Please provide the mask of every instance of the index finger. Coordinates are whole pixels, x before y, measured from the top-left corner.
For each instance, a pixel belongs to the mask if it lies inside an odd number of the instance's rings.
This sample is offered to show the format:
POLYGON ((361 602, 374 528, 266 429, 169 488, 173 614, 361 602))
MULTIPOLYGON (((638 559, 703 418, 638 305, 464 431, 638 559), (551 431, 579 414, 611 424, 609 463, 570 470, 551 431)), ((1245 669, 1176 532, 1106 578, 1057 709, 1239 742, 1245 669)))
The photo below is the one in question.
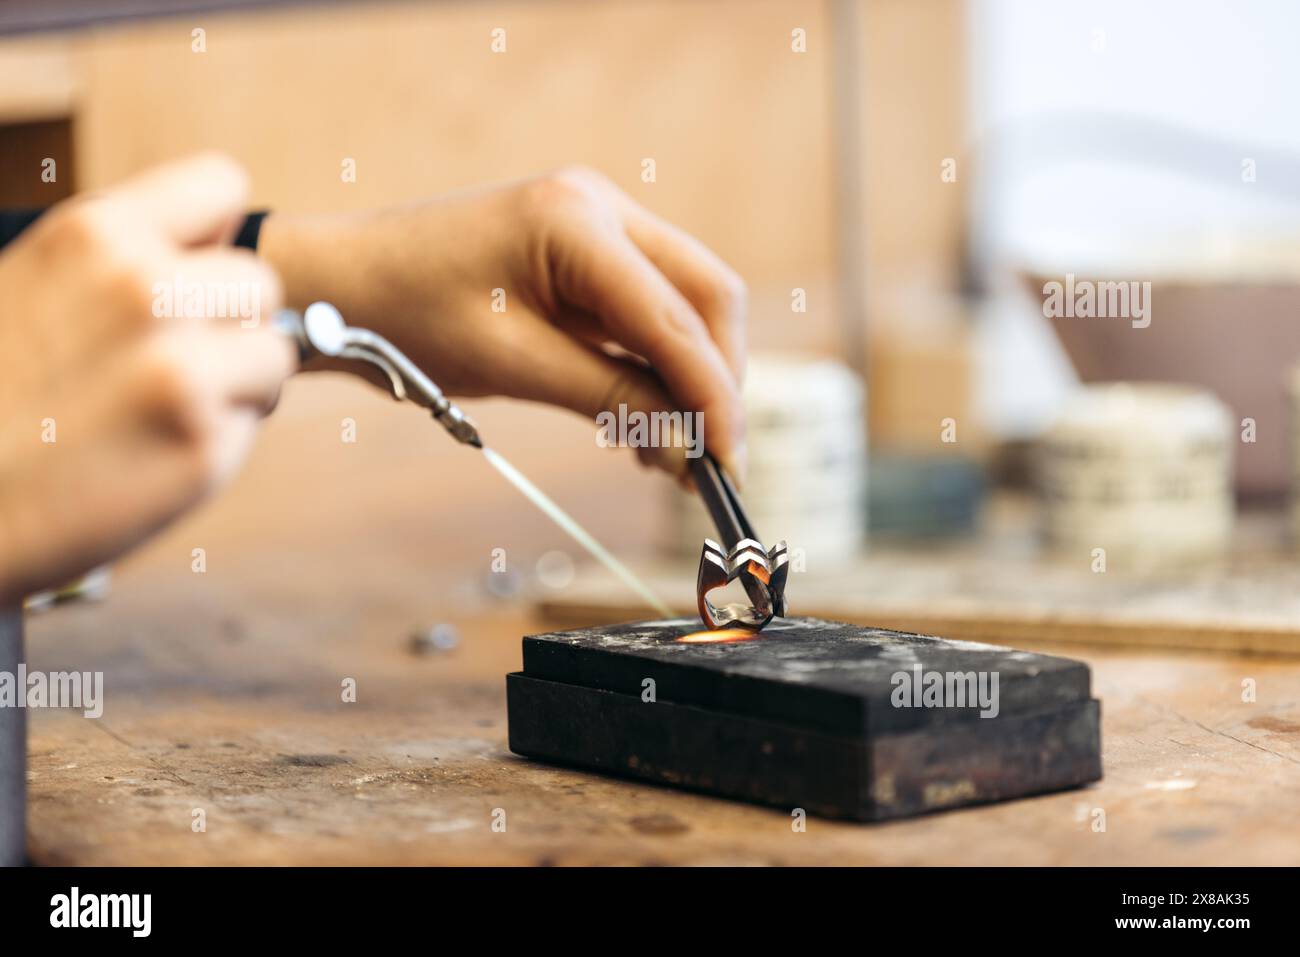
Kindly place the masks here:
POLYGON ((554 252, 557 292, 570 304, 594 313, 621 346, 647 359, 674 399, 686 410, 700 412, 705 443, 734 474, 744 474, 743 412, 737 382, 701 317, 679 291, 627 236, 587 228, 580 229, 554 252))
POLYGON ((128 206, 140 223, 159 229, 172 242, 187 246, 214 242, 226 233, 234 220, 242 214, 248 194, 248 177, 240 165, 225 154, 208 152, 155 167, 105 191, 103 198, 107 201, 128 206))
POLYGON ((629 237, 686 297, 700 314, 738 382, 743 381, 745 364, 745 327, 746 297, 744 283, 726 263, 695 237, 641 207, 625 195, 619 194, 618 198, 629 237))

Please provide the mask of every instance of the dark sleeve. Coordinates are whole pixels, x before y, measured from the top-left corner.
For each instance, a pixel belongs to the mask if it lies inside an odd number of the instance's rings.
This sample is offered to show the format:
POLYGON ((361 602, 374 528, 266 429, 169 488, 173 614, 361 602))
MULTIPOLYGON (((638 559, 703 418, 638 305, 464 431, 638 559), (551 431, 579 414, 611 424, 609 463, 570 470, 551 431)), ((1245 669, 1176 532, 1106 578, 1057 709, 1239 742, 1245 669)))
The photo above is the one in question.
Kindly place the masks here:
POLYGON ((256 211, 248 214, 241 225, 234 240, 234 246, 256 251, 258 244, 262 223, 268 212, 264 211, 256 211))
POLYGON ((37 218, 43 210, 37 209, 26 209, 24 210, 0 210, 0 249, 5 246, 37 218))
MULTIPOLYGON (((43 213, 43 209, 25 209, 21 210, 0 210, 0 250, 14 239, 43 213)), ((234 245, 256 251, 262 223, 268 211, 256 211, 247 215, 241 225, 235 238, 234 245)))

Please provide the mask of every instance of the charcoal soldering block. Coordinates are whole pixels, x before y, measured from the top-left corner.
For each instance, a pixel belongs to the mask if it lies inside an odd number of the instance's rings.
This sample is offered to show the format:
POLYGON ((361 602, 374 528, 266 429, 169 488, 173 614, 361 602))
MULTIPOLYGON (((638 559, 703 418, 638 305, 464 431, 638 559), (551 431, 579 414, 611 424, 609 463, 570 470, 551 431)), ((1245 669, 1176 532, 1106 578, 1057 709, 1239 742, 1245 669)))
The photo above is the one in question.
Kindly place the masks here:
POLYGON ((523 639, 523 671, 507 675, 510 750, 532 758, 836 818, 875 821, 1065 789, 1100 779, 1100 706, 1090 695, 1090 670, 1082 662, 999 647, 808 618, 777 619, 760 633, 701 631, 698 620, 642 622, 531 636, 523 639))

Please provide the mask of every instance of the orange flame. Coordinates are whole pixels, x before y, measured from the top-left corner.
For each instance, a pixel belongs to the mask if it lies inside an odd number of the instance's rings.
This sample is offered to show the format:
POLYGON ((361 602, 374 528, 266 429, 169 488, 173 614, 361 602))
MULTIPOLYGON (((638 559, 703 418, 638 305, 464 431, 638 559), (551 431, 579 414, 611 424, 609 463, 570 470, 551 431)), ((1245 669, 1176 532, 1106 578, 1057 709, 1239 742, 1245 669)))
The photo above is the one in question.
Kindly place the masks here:
POLYGON ((674 640, 679 643, 729 643, 743 641, 757 637, 758 633, 748 629, 738 628, 724 628, 722 629, 701 631, 688 634, 674 640))

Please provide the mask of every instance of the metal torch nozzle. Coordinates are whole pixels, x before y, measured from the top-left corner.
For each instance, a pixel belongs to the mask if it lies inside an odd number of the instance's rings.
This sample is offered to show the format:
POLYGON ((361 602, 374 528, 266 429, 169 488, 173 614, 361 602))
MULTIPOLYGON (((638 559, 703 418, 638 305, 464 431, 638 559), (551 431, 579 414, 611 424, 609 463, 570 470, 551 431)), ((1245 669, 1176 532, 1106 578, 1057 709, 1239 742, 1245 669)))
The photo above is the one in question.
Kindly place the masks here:
POLYGON ((281 310, 275 317, 274 324, 297 344, 302 361, 317 356, 357 359, 375 366, 386 374, 394 399, 411 401, 430 410, 433 416, 457 441, 482 449, 483 444, 475 423, 443 395, 441 390, 417 365, 385 338, 370 330, 347 325, 336 308, 327 302, 315 302, 300 314, 292 310, 281 310))

